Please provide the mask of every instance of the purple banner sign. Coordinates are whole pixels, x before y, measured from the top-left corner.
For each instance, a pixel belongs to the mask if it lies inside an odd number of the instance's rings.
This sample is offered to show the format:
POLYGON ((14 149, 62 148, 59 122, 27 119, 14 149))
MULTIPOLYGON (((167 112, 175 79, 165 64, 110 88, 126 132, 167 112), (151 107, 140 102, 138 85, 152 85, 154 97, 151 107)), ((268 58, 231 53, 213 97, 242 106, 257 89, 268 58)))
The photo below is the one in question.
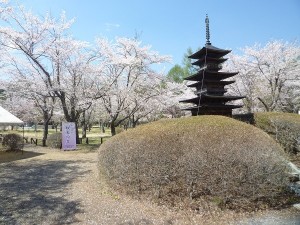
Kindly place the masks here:
POLYGON ((63 122, 62 125, 62 149, 67 150, 75 150, 76 148, 76 132, 75 123, 71 122, 63 122))

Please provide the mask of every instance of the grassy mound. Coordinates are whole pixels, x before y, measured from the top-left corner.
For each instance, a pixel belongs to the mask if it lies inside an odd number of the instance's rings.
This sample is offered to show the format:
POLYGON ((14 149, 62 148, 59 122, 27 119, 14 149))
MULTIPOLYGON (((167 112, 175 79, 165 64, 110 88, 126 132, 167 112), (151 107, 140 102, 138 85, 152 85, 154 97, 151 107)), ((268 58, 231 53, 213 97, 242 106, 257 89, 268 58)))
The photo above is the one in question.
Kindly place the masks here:
POLYGON ((255 113, 254 117, 255 119, 255 125, 269 134, 277 141, 279 142, 286 152, 291 153, 296 153, 300 151, 300 115, 288 113, 265 112, 263 113, 255 113))
POLYGON ((194 203, 204 198, 209 198, 220 205, 233 206, 240 206, 255 202, 272 198, 280 194, 288 182, 285 175, 286 167, 282 149, 269 135, 253 126, 223 116, 201 116, 158 121, 141 126, 113 137, 100 147, 99 156, 99 166, 101 174, 107 177, 108 182, 115 188, 137 196, 147 196, 175 205, 188 201, 194 203))

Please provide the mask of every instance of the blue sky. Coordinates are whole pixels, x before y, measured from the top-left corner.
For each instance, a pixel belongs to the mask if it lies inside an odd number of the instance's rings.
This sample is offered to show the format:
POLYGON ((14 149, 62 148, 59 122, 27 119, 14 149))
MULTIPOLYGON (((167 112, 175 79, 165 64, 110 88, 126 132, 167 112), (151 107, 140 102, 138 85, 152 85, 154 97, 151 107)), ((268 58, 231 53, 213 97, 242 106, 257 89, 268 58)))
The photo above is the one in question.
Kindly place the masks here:
MULTIPOLYGON (((237 53, 240 48, 258 43, 264 44, 271 40, 277 39, 291 42, 296 40, 300 41, 300 0, 187 0, 98 0, 19 0, 19 3, 37 14, 43 15, 47 12, 51 12, 54 16, 60 15, 61 11, 65 11, 68 18, 76 18, 71 31, 74 37, 86 41, 93 42, 96 37, 106 37, 113 40, 116 36, 134 37, 137 33, 144 45, 149 45, 161 54, 171 55, 174 63, 181 64, 183 56, 189 46, 194 50, 205 45, 205 15, 208 14, 210 21, 211 42, 215 47, 230 49, 237 53)), ((167 69, 173 65, 169 64, 167 69)))

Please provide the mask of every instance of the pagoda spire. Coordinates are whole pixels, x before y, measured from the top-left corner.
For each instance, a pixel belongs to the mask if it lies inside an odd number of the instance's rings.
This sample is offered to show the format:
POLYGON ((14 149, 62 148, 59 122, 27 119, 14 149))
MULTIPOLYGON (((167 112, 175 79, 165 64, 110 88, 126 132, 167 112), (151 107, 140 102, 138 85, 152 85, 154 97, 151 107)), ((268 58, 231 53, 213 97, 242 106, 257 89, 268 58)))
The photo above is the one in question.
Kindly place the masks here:
POLYGON ((210 40, 210 36, 209 23, 209 19, 207 13, 206 16, 206 20, 205 18, 206 28, 206 45, 211 45, 210 40))

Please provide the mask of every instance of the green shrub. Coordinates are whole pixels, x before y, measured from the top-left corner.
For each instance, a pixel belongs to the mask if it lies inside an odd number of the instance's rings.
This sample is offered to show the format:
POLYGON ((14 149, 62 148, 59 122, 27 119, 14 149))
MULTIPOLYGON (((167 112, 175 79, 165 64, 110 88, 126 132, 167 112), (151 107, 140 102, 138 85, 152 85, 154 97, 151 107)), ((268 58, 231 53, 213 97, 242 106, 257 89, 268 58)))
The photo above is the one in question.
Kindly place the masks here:
POLYGON ((277 143, 267 134, 254 126, 225 117, 219 116, 200 116, 185 118, 163 120, 143 125, 122 133, 111 138, 100 147, 99 156, 99 165, 100 173, 105 176, 112 187, 136 196, 144 195, 171 204, 180 204, 184 201, 195 202, 203 198, 218 199, 218 205, 235 205, 239 206, 252 203, 263 197, 267 199, 281 194, 288 181, 285 174, 286 164, 283 151, 277 143))
POLYGON ((62 138, 62 133, 60 132, 56 132, 58 133, 55 133, 48 135, 47 141, 47 145, 50 147, 55 148, 61 148, 62 138))
POLYGON ((269 134, 282 146, 287 153, 292 153, 294 154, 300 151, 300 146, 299 148, 300 140, 300 116, 296 114, 286 113, 277 113, 274 112, 270 113, 255 113, 255 125, 269 134))
POLYGON ((7 148, 8 152, 9 151, 21 150, 23 147, 23 137, 18 134, 13 133, 11 134, 6 134, 3 139, 2 144, 3 146, 7 148))

